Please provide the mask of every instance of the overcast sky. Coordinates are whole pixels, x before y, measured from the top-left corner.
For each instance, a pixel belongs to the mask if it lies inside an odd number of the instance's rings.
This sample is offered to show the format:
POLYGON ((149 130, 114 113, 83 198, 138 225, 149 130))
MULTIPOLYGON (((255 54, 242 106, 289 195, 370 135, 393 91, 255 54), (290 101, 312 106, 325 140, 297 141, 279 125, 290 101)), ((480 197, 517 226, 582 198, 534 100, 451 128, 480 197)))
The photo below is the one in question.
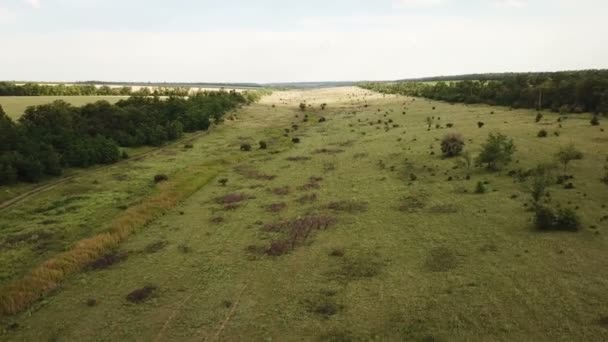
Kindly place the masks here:
POLYGON ((597 68, 608 68, 608 0, 309 0, 305 1, 269 0, 0 0, 0 80, 70 81, 87 80, 123 81, 246 82, 380 80, 467 73, 517 71, 542 71, 597 68))

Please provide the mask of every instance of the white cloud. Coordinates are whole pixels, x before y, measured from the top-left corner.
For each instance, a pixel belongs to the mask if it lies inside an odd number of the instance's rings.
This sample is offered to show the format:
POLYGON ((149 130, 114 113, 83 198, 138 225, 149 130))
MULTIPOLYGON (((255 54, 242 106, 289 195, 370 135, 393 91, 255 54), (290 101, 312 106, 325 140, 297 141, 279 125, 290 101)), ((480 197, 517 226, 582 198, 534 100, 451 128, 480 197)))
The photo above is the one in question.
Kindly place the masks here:
POLYGON ((494 2, 494 5, 499 8, 510 8, 514 9, 523 8, 527 6, 527 2, 523 0, 500 0, 494 2))
POLYGON ((16 18, 16 14, 7 8, 0 7, 0 24, 5 24, 14 22, 16 18))
POLYGON ((41 7, 41 3, 40 0, 24 0, 27 4, 36 9, 41 7))
POLYGON ((406 8, 427 7, 431 7, 440 5, 444 3, 444 0, 398 0, 394 2, 394 6, 392 7, 399 8, 406 8))
POLYGON ((465 17, 447 17, 435 21, 428 16, 403 15, 390 17, 374 17, 336 18, 336 23, 299 31, 278 32, 257 30, 206 32, 75 32, 0 34, 4 49, 16 53, 0 54, 0 75, 7 79, 68 81, 93 79, 135 81, 206 81, 229 82, 248 81, 257 82, 384 79, 482 72, 555 70, 608 67, 608 45, 591 43, 579 37, 589 37, 599 31, 607 32, 608 24, 598 22, 598 26, 582 25, 591 18, 572 19, 572 25, 563 25, 561 18, 522 22, 515 26, 506 18, 482 18, 475 20, 465 17), (342 22, 377 23, 360 29, 342 30, 342 22), (40 51, 53 51, 53 54, 41 54, 40 51))

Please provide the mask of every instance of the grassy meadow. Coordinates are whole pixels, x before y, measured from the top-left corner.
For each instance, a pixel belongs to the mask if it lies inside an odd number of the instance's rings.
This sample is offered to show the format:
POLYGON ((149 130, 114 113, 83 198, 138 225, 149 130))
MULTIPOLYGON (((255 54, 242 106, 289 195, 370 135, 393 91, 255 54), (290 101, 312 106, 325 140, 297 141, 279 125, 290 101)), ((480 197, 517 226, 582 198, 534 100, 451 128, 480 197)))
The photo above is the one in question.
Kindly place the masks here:
MULTIPOLYGON (((33 270, 43 264, 53 271, 69 263, 79 264, 60 275, 53 273, 48 277, 61 280, 25 311, 0 317, 0 340, 31 341, 125 341, 264 340, 495 341, 608 341, 608 186, 601 181, 608 166, 608 133, 589 124, 590 114, 572 114, 558 123, 559 114, 544 112, 541 122, 535 122, 536 112, 481 105, 456 105, 403 96, 383 95, 352 87, 281 91, 230 114, 225 123, 191 139, 192 149, 181 143, 138 159, 86 172, 37 195, 0 211, 0 297, 20 284, 28 288, 33 270), (533 226, 528 182, 519 182, 507 171, 530 168, 552 160, 559 147, 571 142, 585 154, 583 159, 572 162, 565 173, 572 176, 573 190, 556 184, 549 189, 551 204, 575 208, 584 226, 579 232, 538 232, 533 226), (442 158, 439 142, 447 132, 463 134, 467 150, 475 157, 491 131, 513 137, 517 150, 512 163, 499 173, 461 165, 456 158, 442 158), (92 245, 92 240, 119 231, 125 233, 111 244, 92 245), (160 173, 169 176, 167 183, 155 184, 152 178, 160 173), (484 182, 488 192, 475 194, 476 183, 484 182), (536 137, 540 128, 549 131, 547 138, 536 137), (310 105, 304 113, 297 107, 302 101, 310 105), (91 245, 95 252, 73 252, 91 245), (240 151, 245 143, 253 146, 250 152, 240 151), (435 117, 428 131, 426 117, 435 117), (267 149, 258 148, 260 140, 267 142, 267 149)), ((9 115, 15 115, 16 105, 4 105, 9 98, 0 101, 9 115)), ((0 188, 8 196, 12 188, 0 188)))
POLYGON ((7 115, 14 120, 18 119, 24 112, 28 106, 40 105, 50 103, 57 100, 63 100, 75 106, 80 106, 98 101, 103 100, 113 103, 117 102, 121 99, 125 99, 129 96, 50 96, 0 96, 0 106, 2 106, 7 115))

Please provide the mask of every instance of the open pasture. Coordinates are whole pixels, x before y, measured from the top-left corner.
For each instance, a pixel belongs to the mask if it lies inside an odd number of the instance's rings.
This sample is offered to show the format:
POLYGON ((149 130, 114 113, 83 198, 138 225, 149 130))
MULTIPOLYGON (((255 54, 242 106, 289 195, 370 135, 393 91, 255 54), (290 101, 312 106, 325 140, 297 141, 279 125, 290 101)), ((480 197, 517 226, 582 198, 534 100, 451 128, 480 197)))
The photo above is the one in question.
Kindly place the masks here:
POLYGON ((61 282, 60 286, 23 313, 0 317, 0 340, 139 340, 154 341, 227 340, 288 340, 529 341, 599 341, 608 339, 608 185, 602 182, 608 163, 608 133, 589 123, 589 114, 560 116, 546 111, 537 123, 535 111, 476 105, 454 105, 417 98, 372 93, 355 87, 316 90, 276 92, 259 102, 228 115, 226 122, 192 141, 192 147, 180 146, 124 164, 95 171, 0 212, 0 289, 23 277, 38 264, 76 246, 78 241, 104 232, 132 208, 145 203, 166 189, 152 182, 156 174, 168 175, 168 186, 183 192, 182 199, 165 206, 119 245, 61 282), (551 185, 547 202, 576 210, 583 221, 579 232, 539 232, 533 226, 529 180, 519 176, 541 163, 551 162, 559 147, 572 142, 585 156, 556 172, 568 175, 572 187, 551 185), (465 164, 460 158, 443 158, 439 143, 446 133, 459 133, 465 138, 465 150, 475 157, 491 131, 512 137, 517 148, 512 162, 498 173, 465 164), (485 193, 476 193, 476 185, 484 183, 485 193), (549 133, 545 138, 537 135, 542 128, 549 133))

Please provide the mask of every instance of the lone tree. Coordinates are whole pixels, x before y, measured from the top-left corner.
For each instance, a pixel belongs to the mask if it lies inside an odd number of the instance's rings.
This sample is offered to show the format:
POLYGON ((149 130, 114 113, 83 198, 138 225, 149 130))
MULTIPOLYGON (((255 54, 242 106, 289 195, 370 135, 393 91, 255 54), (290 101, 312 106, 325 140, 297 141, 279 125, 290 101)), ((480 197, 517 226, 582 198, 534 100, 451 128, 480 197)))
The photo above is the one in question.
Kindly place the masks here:
POLYGON ((583 154, 581 151, 577 150, 573 143, 561 147, 555 156, 558 162, 564 166, 564 170, 566 170, 569 163, 573 160, 579 160, 583 158, 583 154))
POLYGON ((476 159, 476 164, 481 165, 486 164, 486 169, 493 171, 501 170, 500 169, 511 162, 512 156, 516 149, 513 140, 502 134, 498 133, 496 134, 490 133, 485 144, 482 145, 482 151, 476 159))
POLYGON ((299 104, 299 107, 301 111, 305 111, 306 109, 306 104, 302 102, 302 103, 299 104))
POLYGON ((453 157, 459 155, 462 151, 464 147, 465 143, 463 138, 461 134, 455 133, 450 133, 445 135, 441 142, 441 149, 443 154, 447 157, 453 157))

